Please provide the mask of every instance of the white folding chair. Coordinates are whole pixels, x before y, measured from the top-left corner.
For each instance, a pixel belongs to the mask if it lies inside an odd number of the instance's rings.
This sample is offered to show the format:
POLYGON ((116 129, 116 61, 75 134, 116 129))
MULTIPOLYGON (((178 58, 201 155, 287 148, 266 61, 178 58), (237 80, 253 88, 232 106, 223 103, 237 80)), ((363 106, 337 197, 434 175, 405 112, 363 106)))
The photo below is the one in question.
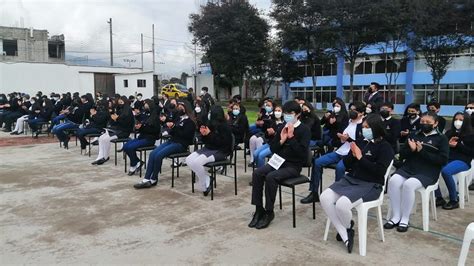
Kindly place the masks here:
MULTIPOLYGON (((390 175, 390 171, 393 164, 393 159, 386 171, 384 178, 384 185, 380 195, 378 199, 373 201, 368 202, 364 202, 355 207, 358 215, 358 222, 357 220, 359 243, 359 252, 361 256, 366 256, 367 238, 367 227, 368 213, 369 209, 373 208, 377 208, 377 218, 380 238, 383 243, 384 241, 384 236, 382 216, 381 207, 383 203, 384 194, 385 186, 387 182, 388 176, 390 175)), ((324 241, 327 241, 327 239, 331 222, 328 217, 326 224, 326 229, 324 235, 324 241)))
POLYGON ((471 243, 474 238, 474 222, 468 225, 465 231, 462 248, 461 249, 460 256, 458 262, 458 266, 464 266, 466 261, 470 246, 471 243))

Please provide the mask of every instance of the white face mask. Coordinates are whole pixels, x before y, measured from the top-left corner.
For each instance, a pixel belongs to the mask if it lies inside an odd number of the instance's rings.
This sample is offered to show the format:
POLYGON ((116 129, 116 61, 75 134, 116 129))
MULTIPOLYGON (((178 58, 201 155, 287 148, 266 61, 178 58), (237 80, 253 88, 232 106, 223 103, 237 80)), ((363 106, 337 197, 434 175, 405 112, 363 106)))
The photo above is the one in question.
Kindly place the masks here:
POLYGON ((280 119, 282 116, 282 112, 280 111, 275 111, 274 114, 277 119, 280 119))
POLYGON ((142 97, 143 96, 138 96, 137 99, 139 101, 141 101, 142 97))
POLYGON ((333 109, 335 113, 339 113, 341 109, 341 107, 337 106, 336 105, 333 109))
POLYGON ((366 110, 366 112, 367 114, 372 113, 372 109, 367 107, 366 110))
POLYGON ((466 113, 468 113, 469 115, 473 115, 472 114, 474 111, 474 109, 466 109, 466 113))
POLYGON ((195 112, 198 113, 202 112, 201 111, 201 108, 198 106, 195 107, 195 112))
POLYGON ((454 122, 454 126, 457 130, 461 129, 462 125, 463 125, 463 121, 461 120, 455 120, 454 122))

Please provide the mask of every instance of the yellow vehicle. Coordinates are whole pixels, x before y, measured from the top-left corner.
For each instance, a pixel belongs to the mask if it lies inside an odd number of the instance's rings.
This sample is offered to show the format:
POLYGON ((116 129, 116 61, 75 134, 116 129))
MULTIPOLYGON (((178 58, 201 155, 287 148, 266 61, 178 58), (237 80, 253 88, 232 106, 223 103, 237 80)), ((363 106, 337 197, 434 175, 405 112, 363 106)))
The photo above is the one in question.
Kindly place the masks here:
POLYGON ((166 94, 168 97, 172 98, 172 97, 176 98, 180 98, 187 97, 188 93, 188 89, 184 86, 180 84, 174 83, 170 84, 168 84, 162 87, 161 92, 161 94, 166 94))

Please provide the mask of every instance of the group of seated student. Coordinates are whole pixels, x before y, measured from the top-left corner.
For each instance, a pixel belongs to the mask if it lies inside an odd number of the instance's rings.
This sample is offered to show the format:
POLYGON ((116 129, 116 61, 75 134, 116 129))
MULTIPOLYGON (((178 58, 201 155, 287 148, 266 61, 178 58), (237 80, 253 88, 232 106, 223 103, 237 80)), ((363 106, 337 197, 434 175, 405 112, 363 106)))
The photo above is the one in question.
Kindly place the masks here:
MULTIPOLYGON (((144 165, 137 155, 138 148, 155 146, 150 155, 143 180, 133 186, 137 189, 150 188, 157 185, 164 159, 173 154, 186 152, 198 139, 203 146, 185 158, 186 165, 197 175, 197 189, 207 196, 213 184, 205 165, 228 157, 236 145, 242 144, 250 150, 250 165, 254 167, 252 178, 252 204, 256 208, 249 227, 260 229, 268 227, 274 217, 274 204, 279 181, 298 176, 309 158, 313 162, 308 195, 300 203, 307 204, 321 201, 321 206, 338 232, 336 237, 351 252, 353 246, 354 234, 351 209, 362 203, 376 199, 383 193, 384 175, 393 159, 396 170, 387 182, 391 211, 385 229, 397 228, 398 232, 407 232, 417 189, 435 184, 441 174, 449 193, 449 201, 445 200, 440 190, 436 190, 436 205, 448 210, 459 208, 455 175, 469 169, 474 156, 474 103, 468 103, 463 111, 455 113, 449 129, 445 132, 446 120, 438 115, 441 106, 436 102, 428 103, 426 112, 422 113, 419 103, 409 103, 400 121, 394 114, 394 104, 382 101, 378 84, 374 83, 364 98, 365 102, 356 101, 346 105, 342 99, 336 97, 332 103, 332 110, 325 113, 320 120, 312 104, 300 98, 287 102, 282 106, 268 98, 262 99, 255 124, 250 126, 245 108, 242 104, 240 96, 234 96, 228 103, 226 111, 215 103, 205 87, 202 94, 184 99, 173 99, 164 94, 144 100, 141 94, 129 97, 117 95, 110 97, 98 93, 94 99, 90 94, 83 95, 66 93, 61 95, 53 93, 49 97, 39 92, 35 97, 18 93, 0 96, 0 126, 5 125, 5 131, 11 130, 13 122, 17 121, 12 135, 22 133, 25 120, 35 133, 40 131, 39 123, 51 121, 51 130, 67 148, 69 138, 66 129, 74 129, 83 149, 88 148, 87 134, 101 134, 97 141, 99 152, 92 165, 101 165, 108 161, 112 140, 128 138, 135 135, 123 145, 123 151, 129 158, 130 167, 127 175, 134 175, 144 165), (324 167, 335 165, 335 182, 318 195, 324 167), (319 157, 307 158, 312 147, 324 147, 319 157), (161 138, 166 141, 156 147, 154 143, 161 138)), ((474 190, 474 183, 468 189, 474 190)))

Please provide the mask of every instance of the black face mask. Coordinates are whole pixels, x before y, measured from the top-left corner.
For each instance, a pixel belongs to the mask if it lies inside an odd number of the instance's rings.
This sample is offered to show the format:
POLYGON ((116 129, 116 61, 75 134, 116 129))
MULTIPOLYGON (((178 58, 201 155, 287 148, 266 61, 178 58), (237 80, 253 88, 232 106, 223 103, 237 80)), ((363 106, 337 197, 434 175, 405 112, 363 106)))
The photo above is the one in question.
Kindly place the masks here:
POLYGON ((433 125, 431 124, 421 124, 420 126, 423 133, 427 134, 433 131, 433 125))
POLYGON ((177 106, 174 104, 170 104, 169 107, 171 109, 173 109, 177 106))
POLYGON ((358 113, 356 111, 352 110, 350 110, 349 113, 349 117, 351 120, 355 120, 358 116, 358 113))
POLYGON ((409 118, 414 119, 416 118, 417 114, 408 114, 409 118))
POLYGON ((177 115, 179 116, 183 116, 185 113, 185 111, 181 109, 177 110, 177 115))
POLYGON ((381 117, 385 119, 389 117, 390 116, 390 112, 387 110, 381 110, 380 113, 381 117))
POLYGON ((368 93, 373 93, 373 92, 372 88, 369 88, 368 91, 368 93))

